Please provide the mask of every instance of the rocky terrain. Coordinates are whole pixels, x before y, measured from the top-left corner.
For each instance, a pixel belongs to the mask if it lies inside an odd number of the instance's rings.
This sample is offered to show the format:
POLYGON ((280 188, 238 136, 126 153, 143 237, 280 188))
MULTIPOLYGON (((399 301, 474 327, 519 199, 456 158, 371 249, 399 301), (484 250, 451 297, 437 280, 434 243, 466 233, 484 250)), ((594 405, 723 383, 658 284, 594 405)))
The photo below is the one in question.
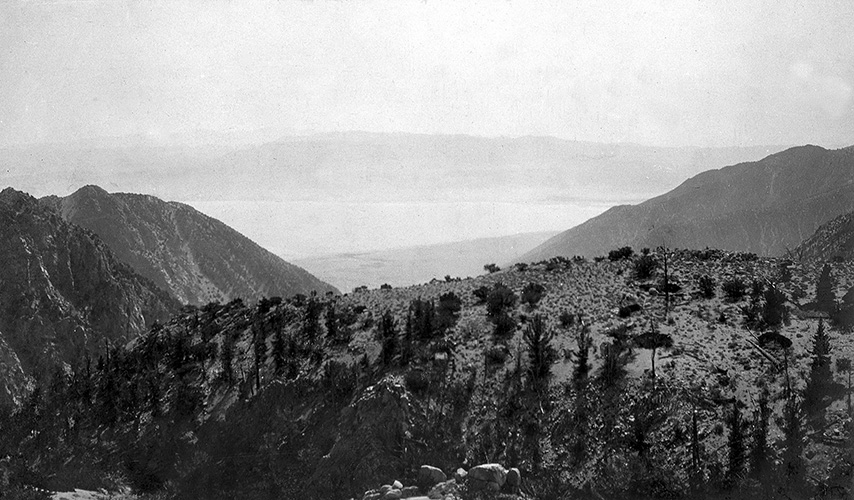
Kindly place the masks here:
POLYGON ((337 291, 334 287, 319 280, 303 269, 284 261, 224 224, 184 204, 164 201, 152 196, 126 193, 109 193, 96 186, 87 186, 66 197, 49 196, 43 199, 43 203, 56 209, 65 220, 91 230, 107 244, 118 258, 183 303, 199 305, 214 301, 228 301, 238 297, 247 300, 256 300, 263 296, 288 296, 300 293, 337 291))
POLYGON ((66 367, 109 345, 121 345, 145 331, 156 321, 166 321, 178 308, 178 303, 151 283, 120 262, 103 242, 89 231, 64 221, 59 215, 27 194, 8 188, 0 192, 0 368, 3 390, 0 397, 3 403, 20 402, 32 378, 47 378, 56 367, 66 367))
POLYGON ((188 306, 166 323, 154 327, 124 349, 114 349, 91 369, 79 363, 8 417, 9 431, 0 444, 13 461, 3 467, 25 472, 33 485, 54 490, 113 488, 177 498, 394 498, 398 497, 475 498, 496 487, 504 498, 631 497, 662 498, 784 492, 805 499, 821 489, 848 492, 850 467, 846 360, 854 359, 854 343, 837 315, 854 283, 854 269, 846 262, 832 263, 823 285, 822 264, 711 250, 640 254, 617 250, 602 261, 556 259, 517 266, 473 279, 438 281, 409 287, 362 290, 342 296, 310 297, 188 306), (471 471, 487 465, 497 476, 518 468, 519 489, 471 471), (439 470, 446 478, 428 486, 420 478, 424 464, 439 470), (829 313, 817 298, 825 288, 835 297, 829 313))
POLYGON ((854 148, 828 150, 815 146, 803 146, 789 149, 755 162, 743 163, 698 174, 667 193, 636 205, 625 205, 614 207, 603 214, 556 236, 521 257, 518 261, 525 262, 560 256, 580 255, 594 257, 622 245, 652 248, 663 245, 682 248, 713 248, 751 252, 766 256, 783 255, 787 249, 793 249, 825 222, 854 209, 854 148))
POLYGON ((790 252, 792 258, 820 261, 843 261, 854 260, 854 211, 839 216, 824 224, 811 236, 790 252))

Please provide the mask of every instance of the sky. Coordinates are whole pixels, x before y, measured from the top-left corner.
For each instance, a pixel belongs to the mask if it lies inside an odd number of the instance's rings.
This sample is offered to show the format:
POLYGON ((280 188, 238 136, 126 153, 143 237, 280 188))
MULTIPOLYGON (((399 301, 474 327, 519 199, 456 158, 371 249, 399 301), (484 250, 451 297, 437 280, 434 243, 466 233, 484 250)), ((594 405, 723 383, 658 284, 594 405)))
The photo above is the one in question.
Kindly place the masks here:
POLYGON ((244 1, 0 0, 0 131, 0 145, 74 141, 84 138, 141 135, 156 139, 200 130, 229 133, 357 130, 504 136, 547 135, 570 139, 675 146, 727 146, 812 143, 827 146, 851 145, 854 126, 854 3, 847 1, 669 1, 605 2, 285 1, 244 1))

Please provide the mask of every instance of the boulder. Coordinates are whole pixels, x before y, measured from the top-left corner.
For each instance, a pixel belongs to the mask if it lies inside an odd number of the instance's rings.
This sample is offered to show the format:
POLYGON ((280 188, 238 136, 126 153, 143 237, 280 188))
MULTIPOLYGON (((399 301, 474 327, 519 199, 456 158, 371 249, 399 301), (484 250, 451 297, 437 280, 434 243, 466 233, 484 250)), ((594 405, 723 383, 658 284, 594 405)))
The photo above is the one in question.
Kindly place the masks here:
POLYGON ((380 487, 379 492, 383 495, 392 489, 392 487, 391 485, 385 484, 380 487))
POLYGON ((466 470, 462 468, 458 468, 454 474, 454 479, 455 479, 457 483, 461 483, 465 480, 467 476, 467 472, 466 470))
POLYGON ((499 491, 506 481, 507 471, 501 464, 494 463, 482 464, 474 467, 468 471, 467 481, 473 491, 485 490, 494 492, 499 491))
POLYGON ((381 500, 400 500, 402 497, 402 493, 401 489, 395 489, 390 490, 384 494, 381 498, 381 500))
POLYGON ((446 475, 442 470, 436 467, 428 465, 422 465, 419 471, 417 479, 417 484, 426 490, 439 483, 446 481, 446 475))
POLYGON ((395 480, 392 484, 392 488, 395 489, 401 489, 403 488, 403 484, 398 480, 395 480))
POLYGON ((454 479, 453 479, 436 484, 428 493, 428 497, 431 499, 443 499, 449 495, 459 496, 459 487, 454 479))
POLYGON ((379 500, 382 496, 383 494, 378 491, 374 490, 368 492, 366 492, 364 496, 363 495, 362 500, 379 500))
POLYGON ((405 499, 419 496, 419 488, 416 486, 409 486, 401 489, 401 499, 405 499))
POLYGON ((518 468, 511 468, 508 472, 506 478, 506 486, 514 490, 520 486, 521 480, 521 474, 518 468))

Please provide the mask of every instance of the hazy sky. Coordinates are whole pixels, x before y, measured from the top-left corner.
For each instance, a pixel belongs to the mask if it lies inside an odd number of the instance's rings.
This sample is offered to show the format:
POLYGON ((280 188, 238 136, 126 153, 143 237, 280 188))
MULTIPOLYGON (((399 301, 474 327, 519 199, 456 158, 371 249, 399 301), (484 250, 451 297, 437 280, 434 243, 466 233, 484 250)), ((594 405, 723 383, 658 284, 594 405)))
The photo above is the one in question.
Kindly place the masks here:
POLYGON ((851 144, 854 127, 854 2, 789 1, 545 2, 509 1, 472 2, 242 1, 0 0, 0 145, 134 134, 156 137, 199 129, 216 130, 360 130, 489 135, 546 135, 603 142, 625 141, 656 145, 851 144))

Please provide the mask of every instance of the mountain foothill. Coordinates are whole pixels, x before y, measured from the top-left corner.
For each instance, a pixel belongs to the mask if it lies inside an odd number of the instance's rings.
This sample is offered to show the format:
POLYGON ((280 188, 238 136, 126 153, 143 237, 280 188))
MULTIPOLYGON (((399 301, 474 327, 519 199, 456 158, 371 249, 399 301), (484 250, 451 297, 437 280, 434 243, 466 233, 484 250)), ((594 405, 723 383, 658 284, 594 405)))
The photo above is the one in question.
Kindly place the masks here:
POLYGON ((619 206, 549 239, 510 264, 484 262, 484 275, 401 286, 362 287, 345 294, 274 258, 226 226, 185 206, 138 194, 108 193, 91 185, 67 197, 34 198, 9 188, 0 194, 0 366, 6 395, 0 418, 0 486, 24 499, 77 488, 137 498, 475 499, 596 498, 847 498, 853 493, 854 439, 851 376, 854 357, 854 150, 804 146, 693 176, 671 191, 636 205, 619 206))

